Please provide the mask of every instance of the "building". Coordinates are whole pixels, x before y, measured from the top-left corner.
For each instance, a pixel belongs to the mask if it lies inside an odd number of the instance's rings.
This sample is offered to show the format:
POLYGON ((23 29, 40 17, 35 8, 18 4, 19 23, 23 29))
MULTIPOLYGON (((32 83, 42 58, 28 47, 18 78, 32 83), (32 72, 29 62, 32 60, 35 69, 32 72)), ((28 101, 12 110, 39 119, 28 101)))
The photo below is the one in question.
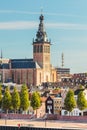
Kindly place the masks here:
POLYGON ((56 69, 52 67, 51 63, 50 62, 50 48, 51 44, 49 40, 48 39, 47 34, 44 27, 44 16, 41 14, 39 18, 40 21, 37 33, 36 32, 36 37, 37 38, 33 39, 33 59, 9 59, 8 62, 2 62, 1 61, 3 61, 3 58, 1 57, 0 62, 0 81, 4 83, 4 82, 8 82, 11 81, 15 83, 20 84, 26 83, 28 85, 35 86, 40 85, 45 82, 56 82, 56 69))
POLYGON ((69 79, 71 77, 70 74, 70 68, 66 68, 60 67, 61 68, 57 67, 56 69, 57 73, 57 81, 60 82, 64 79, 69 79))
POLYGON ((62 97, 60 96, 55 97, 53 98, 54 104, 54 114, 56 114, 61 115, 62 107, 62 97))
POLYGON ((82 85, 86 85, 87 83, 87 73, 75 73, 77 74, 73 74, 72 79, 73 84, 77 85, 81 84, 82 85))
POLYGON ((54 107, 53 103, 54 103, 52 98, 49 96, 48 96, 45 102, 45 113, 52 114, 54 114, 54 108, 53 105, 54 107))
POLYGON ((45 110, 47 114, 56 114, 61 115, 62 107, 62 98, 60 94, 58 94, 58 95, 54 97, 48 96, 45 102, 45 110))

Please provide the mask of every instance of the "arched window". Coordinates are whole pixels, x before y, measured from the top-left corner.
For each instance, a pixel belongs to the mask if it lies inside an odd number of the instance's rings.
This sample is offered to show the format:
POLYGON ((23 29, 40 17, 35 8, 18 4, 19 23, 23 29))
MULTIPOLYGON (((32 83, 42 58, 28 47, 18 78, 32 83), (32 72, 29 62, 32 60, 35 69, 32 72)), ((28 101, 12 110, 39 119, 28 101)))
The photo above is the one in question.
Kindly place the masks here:
POLYGON ((46 75, 46 82, 48 82, 48 75, 46 75))
POLYGON ((50 53, 50 46, 48 46, 48 53, 50 53))
POLYGON ((36 46, 34 46, 34 54, 36 51, 36 46))
POLYGON ((40 52, 43 52, 43 46, 41 44, 40 48, 40 52))
POLYGON ((52 74, 52 79, 54 83, 54 74, 52 74))
POLYGON ((40 84, 41 82, 41 72, 40 74, 40 84))
POLYGON ((37 47, 37 52, 39 52, 39 44, 37 47))

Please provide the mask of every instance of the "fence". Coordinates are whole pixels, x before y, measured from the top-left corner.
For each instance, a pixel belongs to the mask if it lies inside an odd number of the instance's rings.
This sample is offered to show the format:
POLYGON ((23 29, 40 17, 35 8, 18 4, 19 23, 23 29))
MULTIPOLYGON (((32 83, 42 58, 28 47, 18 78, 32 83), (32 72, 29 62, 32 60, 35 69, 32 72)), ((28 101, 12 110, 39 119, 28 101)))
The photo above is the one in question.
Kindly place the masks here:
POLYGON ((0 118, 5 119, 30 119, 35 117, 36 115, 23 114, 13 114, 7 113, 9 114, 1 113, 0 114, 0 118))
MULTIPOLYGON (((66 130, 66 129, 63 129, 61 128, 61 129, 59 128, 59 129, 55 129, 55 128, 36 128, 35 127, 33 128, 33 127, 12 127, 12 126, 0 126, 0 130, 66 130)), ((75 130, 75 129, 67 129, 67 130, 75 130)), ((78 130, 76 129, 76 130, 78 130)))
POLYGON ((55 120, 68 121, 76 121, 87 122, 87 116, 62 116, 50 114, 47 116, 48 121, 49 120, 55 120))

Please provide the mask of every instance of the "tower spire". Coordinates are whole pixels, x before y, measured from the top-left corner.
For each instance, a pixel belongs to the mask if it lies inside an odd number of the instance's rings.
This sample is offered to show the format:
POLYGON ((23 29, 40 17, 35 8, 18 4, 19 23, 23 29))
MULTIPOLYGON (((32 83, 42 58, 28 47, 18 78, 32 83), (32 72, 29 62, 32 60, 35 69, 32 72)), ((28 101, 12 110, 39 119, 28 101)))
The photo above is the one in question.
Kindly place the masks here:
POLYGON ((44 42, 48 42, 47 34, 44 27, 44 17, 42 13, 42 9, 41 11, 41 14, 39 18, 40 21, 38 29, 36 36, 35 42, 42 42, 40 43, 44 42))

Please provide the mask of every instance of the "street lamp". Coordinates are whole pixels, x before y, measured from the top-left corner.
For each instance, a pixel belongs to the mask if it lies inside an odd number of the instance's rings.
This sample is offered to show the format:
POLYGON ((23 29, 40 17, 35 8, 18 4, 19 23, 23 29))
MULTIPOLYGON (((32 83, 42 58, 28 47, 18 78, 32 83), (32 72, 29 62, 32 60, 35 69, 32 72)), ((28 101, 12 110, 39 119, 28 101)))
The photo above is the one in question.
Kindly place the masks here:
POLYGON ((45 129, 47 125, 47 112, 45 115, 45 129))
POLYGON ((7 124, 7 114, 5 114, 5 127, 7 124))

